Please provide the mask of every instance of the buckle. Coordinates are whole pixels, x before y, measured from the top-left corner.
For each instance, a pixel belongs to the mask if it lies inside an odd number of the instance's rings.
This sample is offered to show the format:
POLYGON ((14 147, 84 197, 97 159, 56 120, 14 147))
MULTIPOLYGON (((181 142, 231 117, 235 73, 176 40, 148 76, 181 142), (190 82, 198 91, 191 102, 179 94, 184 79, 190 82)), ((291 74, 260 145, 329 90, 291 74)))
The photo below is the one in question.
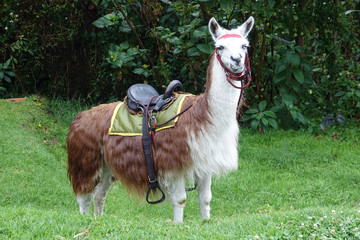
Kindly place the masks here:
POLYGON ((149 175, 148 178, 150 183, 154 183, 158 181, 157 180, 156 178, 153 180, 152 181, 149 175))

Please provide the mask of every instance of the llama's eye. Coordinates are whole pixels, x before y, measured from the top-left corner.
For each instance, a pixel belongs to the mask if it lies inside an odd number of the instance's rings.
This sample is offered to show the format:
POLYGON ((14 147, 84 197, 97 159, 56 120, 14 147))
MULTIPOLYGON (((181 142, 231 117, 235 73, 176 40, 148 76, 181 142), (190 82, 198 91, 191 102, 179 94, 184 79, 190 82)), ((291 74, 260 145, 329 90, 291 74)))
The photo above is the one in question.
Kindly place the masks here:
POLYGON ((248 46, 246 45, 242 45, 243 50, 247 50, 248 46))
POLYGON ((224 48, 225 47, 221 45, 217 47, 217 50, 223 50, 224 48))

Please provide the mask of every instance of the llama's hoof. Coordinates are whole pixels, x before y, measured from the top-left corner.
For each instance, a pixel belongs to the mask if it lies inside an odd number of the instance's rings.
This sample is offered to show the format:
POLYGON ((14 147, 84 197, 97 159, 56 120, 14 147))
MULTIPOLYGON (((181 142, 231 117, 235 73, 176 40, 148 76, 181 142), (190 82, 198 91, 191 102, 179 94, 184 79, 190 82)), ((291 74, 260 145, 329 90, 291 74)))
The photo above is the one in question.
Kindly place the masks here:
POLYGON ((183 219, 174 219, 174 221, 172 221, 176 224, 180 224, 183 223, 183 219))
POLYGON ((204 218, 203 221, 203 223, 210 223, 210 218, 204 218))

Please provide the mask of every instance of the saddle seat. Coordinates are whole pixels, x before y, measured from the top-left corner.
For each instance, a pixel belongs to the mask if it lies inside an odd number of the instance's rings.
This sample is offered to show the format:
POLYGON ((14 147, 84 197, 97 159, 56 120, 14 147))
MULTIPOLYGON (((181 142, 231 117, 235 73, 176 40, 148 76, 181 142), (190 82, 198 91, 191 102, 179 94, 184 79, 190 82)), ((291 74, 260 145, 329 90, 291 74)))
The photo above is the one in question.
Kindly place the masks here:
POLYGON ((127 91, 127 96, 125 101, 128 109, 136 113, 145 110, 143 109, 149 105, 148 110, 159 111, 166 108, 172 101, 175 97, 174 92, 182 91, 183 87, 181 82, 178 80, 174 80, 169 83, 166 89, 164 94, 160 95, 151 85, 145 84, 135 84, 130 87, 127 91))

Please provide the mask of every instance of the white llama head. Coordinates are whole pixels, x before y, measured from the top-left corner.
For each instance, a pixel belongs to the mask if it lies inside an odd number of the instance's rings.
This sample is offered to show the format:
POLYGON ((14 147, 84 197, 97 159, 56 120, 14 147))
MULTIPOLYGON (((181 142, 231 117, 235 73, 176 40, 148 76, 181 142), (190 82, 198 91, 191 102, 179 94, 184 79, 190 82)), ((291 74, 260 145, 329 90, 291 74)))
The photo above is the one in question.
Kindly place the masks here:
POLYGON ((209 30, 215 43, 215 46, 223 64, 225 65, 227 69, 234 73, 240 73, 244 70, 245 66, 245 60, 249 43, 247 37, 249 33, 253 27, 254 23, 254 17, 249 17, 247 21, 237 28, 236 29, 228 30, 220 26, 215 19, 216 18, 211 18, 209 22, 209 30))

